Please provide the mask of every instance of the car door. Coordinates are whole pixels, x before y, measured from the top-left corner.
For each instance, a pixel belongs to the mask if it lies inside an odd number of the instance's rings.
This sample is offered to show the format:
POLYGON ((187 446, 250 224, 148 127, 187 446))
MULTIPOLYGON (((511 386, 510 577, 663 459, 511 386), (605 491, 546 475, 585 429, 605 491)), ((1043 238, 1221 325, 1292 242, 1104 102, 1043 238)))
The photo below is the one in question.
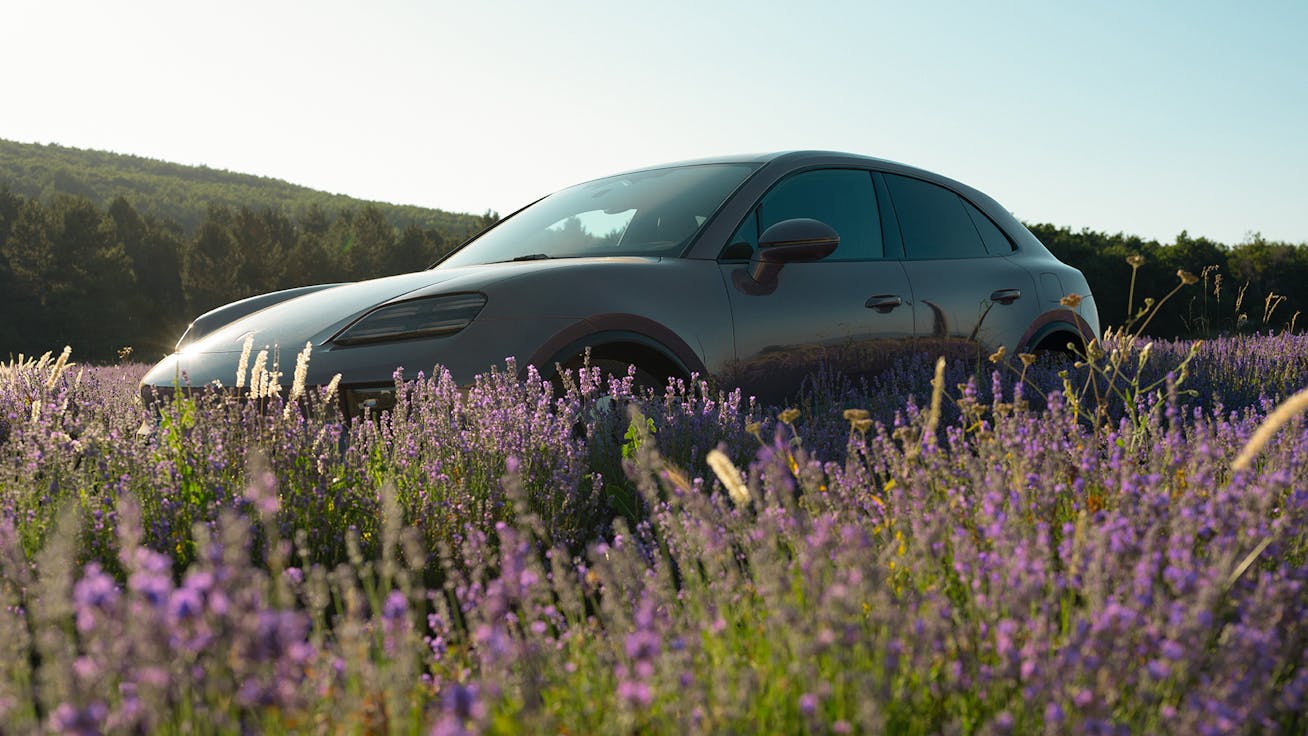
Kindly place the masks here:
POLYGON ((726 380, 767 401, 780 401, 794 392, 802 378, 822 366, 853 374, 883 367, 898 348, 908 344, 915 331, 909 279, 894 251, 887 258, 871 171, 859 169, 820 169, 796 173, 778 182, 745 218, 719 258, 719 267, 731 303, 736 359, 725 373, 726 380), (838 248, 820 261, 787 263, 777 274, 776 289, 767 294, 747 293, 731 273, 748 267, 749 256, 758 248, 759 236, 773 224, 796 218, 812 218, 832 227, 841 238, 838 248))
POLYGON ((1040 311, 1033 276, 1012 260, 1013 244, 979 209, 951 190, 925 180, 889 173, 879 174, 878 189, 892 204, 896 227, 890 228, 892 237, 901 237, 905 267, 915 299, 915 329, 919 339, 933 339, 942 343, 938 348, 947 353, 952 346, 970 352, 980 349, 988 353, 1003 345, 1011 352, 1019 349, 1018 341, 1040 311))

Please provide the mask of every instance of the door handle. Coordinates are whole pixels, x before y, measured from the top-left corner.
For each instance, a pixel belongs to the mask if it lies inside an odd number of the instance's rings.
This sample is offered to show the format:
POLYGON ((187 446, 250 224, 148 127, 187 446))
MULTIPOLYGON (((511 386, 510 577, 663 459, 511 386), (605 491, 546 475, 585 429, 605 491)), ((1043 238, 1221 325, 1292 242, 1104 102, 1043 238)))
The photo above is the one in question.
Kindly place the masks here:
POLYGON ((1012 289, 1000 289, 991 293, 990 298, 991 301, 1006 305, 1011 304, 1022 296, 1020 289, 1010 288, 1012 289))
POLYGON ((897 295, 876 295, 869 298, 865 303, 865 307, 876 310, 880 313, 885 314, 890 312, 897 307, 902 305, 903 301, 901 297, 897 295))

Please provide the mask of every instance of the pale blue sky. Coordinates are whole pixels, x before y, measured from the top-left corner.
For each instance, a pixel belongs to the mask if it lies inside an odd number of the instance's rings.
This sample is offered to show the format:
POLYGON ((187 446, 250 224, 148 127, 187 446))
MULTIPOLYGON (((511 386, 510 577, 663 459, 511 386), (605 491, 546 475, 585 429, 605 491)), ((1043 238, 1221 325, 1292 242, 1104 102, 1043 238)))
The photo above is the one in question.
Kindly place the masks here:
POLYGON ((491 207, 504 214, 563 185, 633 167, 714 154, 799 148, 846 150, 899 160, 952 176, 987 191, 1022 219, 1172 240, 1180 230, 1235 244, 1253 230, 1273 239, 1308 243, 1308 2, 1047 2, 546 2, 72 2, 31 0, 0 5, 0 138, 108 150, 273 177, 364 198, 478 212, 491 207))

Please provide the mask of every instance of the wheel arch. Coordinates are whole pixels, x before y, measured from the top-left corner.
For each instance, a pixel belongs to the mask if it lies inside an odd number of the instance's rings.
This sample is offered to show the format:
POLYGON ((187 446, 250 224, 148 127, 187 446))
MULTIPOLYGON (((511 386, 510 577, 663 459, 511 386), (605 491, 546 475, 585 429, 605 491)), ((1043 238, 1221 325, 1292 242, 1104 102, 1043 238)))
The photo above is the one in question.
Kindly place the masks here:
POLYGON ((589 350, 593 358, 636 364, 648 371, 658 373, 660 378, 689 378, 692 373, 706 375, 706 369, 698 354, 677 334, 663 325, 638 315, 612 314, 586 319, 555 335, 534 353, 522 370, 534 365, 543 377, 553 375, 559 366, 589 350))
POLYGON ((1090 325, 1076 313, 1066 309, 1061 309, 1045 313, 1030 326, 1019 342, 1020 349, 1025 352, 1069 352, 1068 343, 1074 343, 1077 349, 1084 350, 1086 345, 1096 337, 1090 325))

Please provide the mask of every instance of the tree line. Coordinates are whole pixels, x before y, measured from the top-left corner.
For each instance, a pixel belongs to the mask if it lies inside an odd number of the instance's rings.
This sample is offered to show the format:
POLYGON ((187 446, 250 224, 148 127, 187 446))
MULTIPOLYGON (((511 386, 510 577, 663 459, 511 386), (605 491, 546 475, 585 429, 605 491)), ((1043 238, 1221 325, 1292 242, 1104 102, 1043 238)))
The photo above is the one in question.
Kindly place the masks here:
MULTIPOLYGON (((84 362, 112 361, 124 347, 132 347, 139 359, 152 360, 168 352, 191 318, 217 306, 255 294, 310 284, 350 281, 412 271, 426 267, 461 241, 415 223, 397 228, 381 208, 370 205, 333 213, 312 205, 298 218, 273 209, 211 205, 194 231, 156 215, 140 213, 125 197, 116 197, 103 209, 86 197, 57 194, 44 201, 0 189, 0 357, 37 354, 71 344, 84 362)), ((471 223, 477 230, 497 219, 490 211, 471 223)))
MULTIPOLYGON (((411 223, 399 228, 381 208, 371 205, 331 212, 313 205, 297 217, 275 209, 210 205, 194 231, 160 216, 142 213, 121 195, 102 208, 87 197, 59 194, 43 199, 27 197, 0 187, 0 359, 73 345, 82 361, 111 361, 128 345, 139 359, 150 360, 167 353, 190 319, 212 308, 250 295, 310 284, 357 280, 412 271, 429 265, 464 239, 411 223)), ((1138 310, 1146 298, 1161 299, 1178 284, 1177 270, 1193 272, 1200 281, 1177 292, 1149 324, 1147 332, 1156 337, 1199 337, 1238 331, 1277 331, 1308 324, 1299 314, 1308 304, 1308 247, 1254 237, 1234 247, 1181 233, 1172 244, 1038 223, 1029 227, 1056 256, 1086 273, 1104 326, 1127 324, 1129 291, 1138 310), (1144 258, 1137 271, 1127 260, 1131 255, 1144 258)), ((472 220, 470 231, 491 224, 498 216, 491 212, 472 220)))
POLYGON ((1028 228, 1061 260, 1082 270, 1094 295, 1102 326, 1122 327, 1132 319, 1127 307, 1138 313, 1146 299, 1163 300, 1179 283, 1177 272, 1182 269, 1197 276, 1199 281, 1176 292, 1148 324, 1146 333, 1156 337, 1206 337, 1237 332, 1299 330, 1308 323, 1302 311, 1308 308, 1308 245, 1267 240, 1256 233, 1232 247, 1203 237, 1195 238, 1182 231, 1171 244, 1120 233, 1108 234, 1085 229, 1076 231, 1050 224, 1028 224, 1028 228), (1137 269, 1127 262, 1134 255, 1144 259, 1137 269))

